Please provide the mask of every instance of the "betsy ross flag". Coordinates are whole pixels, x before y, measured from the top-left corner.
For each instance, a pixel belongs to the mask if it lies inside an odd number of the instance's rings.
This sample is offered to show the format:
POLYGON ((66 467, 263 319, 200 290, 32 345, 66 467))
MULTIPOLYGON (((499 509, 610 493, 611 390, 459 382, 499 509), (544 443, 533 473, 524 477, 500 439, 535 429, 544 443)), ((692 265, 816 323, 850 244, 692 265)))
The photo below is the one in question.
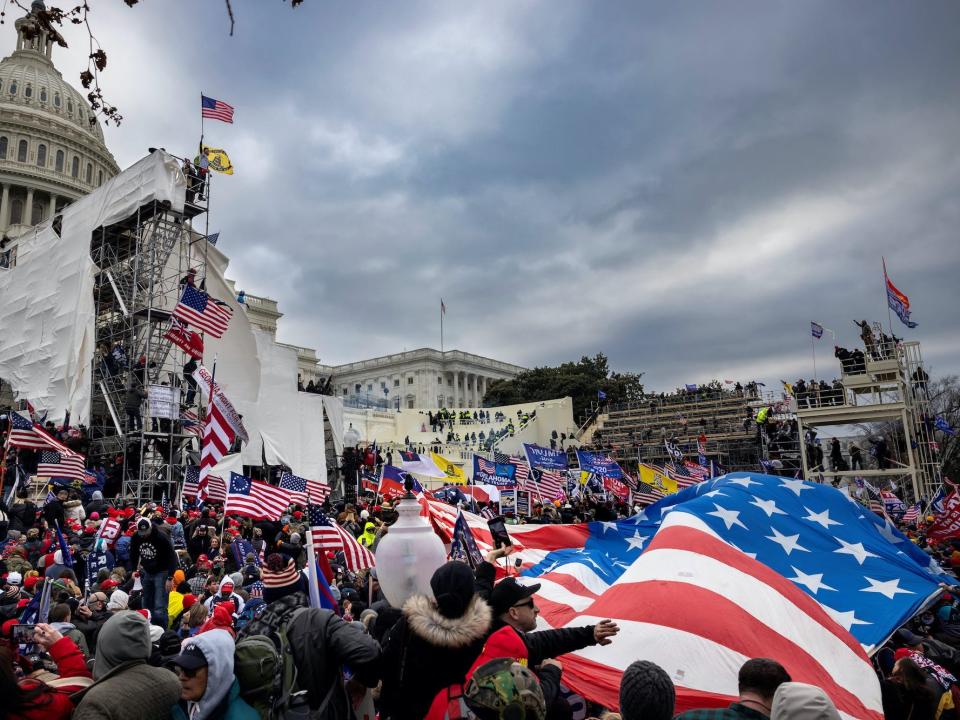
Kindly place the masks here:
POLYGON ((42 477, 55 478, 66 478, 83 481, 85 470, 85 461, 83 456, 68 450, 64 453, 51 450, 43 450, 40 455, 37 468, 37 475, 42 477))
POLYGON ((372 552, 358 543, 352 535, 325 514, 319 506, 309 504, 308 511, 311 535, 314 547, 319 551, 343 551, 346 568, 355 573, 363 569, 375 566, 375 559, 372 552))
POLYGON ((910 328, 915 328, 918 324, 910 319, 911 312, 909 298, 894 285, 887 274, 885 259, 883 259, 883 269, 888 301, 888 305, 894 312, 902 322, 910 328))
POLYGON ((233 124, 234 107, 222 101, 201 95, 202 103, 202 118, 207 118, 221 121, 233 124))
POLYGON ((291 501, 305 506, 311 501, 320 505, 330 495, 331 489, 327 484, 320 481, 306 479, 284 471, 279 482, 279 487, 289 491, 291 501))
POLYGON ((201 360, 203 356, 204 344, 203 339, 200 333, 189 330, 175 317, 171 317, 171 325, 163 337, 178 347, 195 360, 201 360))
POLYGON ((278 521, 290 504, 290 492, 269 484, 251 479, 236 473, 231 473, 224 509, 225 515, 234 514, 254 519, 278 521))
POLYGON ((231 308, 225 303, 211 297, 206 293, 186 284, 180 300, 173 310, 173 316, 184 323, 194 326, 200 330, 209 334, 216 338, 221 338, 228 326, 232 313, 231 308))

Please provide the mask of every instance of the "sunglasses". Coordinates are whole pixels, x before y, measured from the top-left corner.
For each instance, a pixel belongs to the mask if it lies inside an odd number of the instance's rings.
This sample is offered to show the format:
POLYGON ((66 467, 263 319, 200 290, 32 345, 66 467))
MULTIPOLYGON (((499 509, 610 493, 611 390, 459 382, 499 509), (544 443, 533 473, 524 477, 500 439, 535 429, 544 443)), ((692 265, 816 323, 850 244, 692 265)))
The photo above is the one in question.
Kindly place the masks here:
POLYGON ((195 677, 201 668, 189 669, 184 668, 178 665, 174 665, 174 671, 179 675, 181 675, 189 679, 191 679, 195 677))
POLYGON ((516 608, 525 607, 533 607, 534 603, 533 599, 528 599, 528 600, 518 603, 512 606, 516 608))

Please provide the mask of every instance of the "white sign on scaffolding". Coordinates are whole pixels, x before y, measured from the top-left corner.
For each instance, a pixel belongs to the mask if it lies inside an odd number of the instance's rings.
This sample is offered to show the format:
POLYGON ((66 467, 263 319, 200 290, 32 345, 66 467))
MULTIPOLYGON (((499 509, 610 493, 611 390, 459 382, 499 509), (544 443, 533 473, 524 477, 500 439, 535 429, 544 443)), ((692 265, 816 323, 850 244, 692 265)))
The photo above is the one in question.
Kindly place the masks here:
POLYGON ((151 384, 148 387, 148 396, 151 418, 160 418, 173 420, 179 418, 179 409, 181 388, 167 385, 151 384))

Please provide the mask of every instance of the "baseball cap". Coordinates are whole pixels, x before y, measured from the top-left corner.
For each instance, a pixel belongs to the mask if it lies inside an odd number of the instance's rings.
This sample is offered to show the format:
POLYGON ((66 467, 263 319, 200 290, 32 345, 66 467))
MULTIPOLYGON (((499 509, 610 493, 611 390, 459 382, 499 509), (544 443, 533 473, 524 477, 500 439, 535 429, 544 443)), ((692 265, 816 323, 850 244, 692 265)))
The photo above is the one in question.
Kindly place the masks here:
POLYGON ((118 587, 118 583, 110 577, 100 583, 100 589, 104 591, 118 587))
POLYGON ((541 584, 521 585, 512 576, 504 579, 494 587, 489 601, 495 616, 501 615, 514 605, 538 592, 541 584))
POLYGON ((188 645, 179 654, 168 661, 168 665, 175 665, 187 670, 196 670, 208 665, 207 660, 200 648, 195 645, 188 645))
POLYGON ((148 530, 151 525, 150 521, 145 518, 141 518, 137 523, 137 530, 148 530))
POLYGON ((12 571, 7 574, 6 582, 10 585, 14 585, 19 586, 22 582, 22 577, 20 573, 15 571, 12 571))
POLYGON ((922 643, 923 639, 904 626, 896 632, 896 639, 908 646, 914 646, 922 643))
POLYGON ((543 720, 546 715, 545 699, 539 681, 530 669, 508 658, 498 658, 478 667, 464 687, 464 699, 468 707, 481 720, 543 720))

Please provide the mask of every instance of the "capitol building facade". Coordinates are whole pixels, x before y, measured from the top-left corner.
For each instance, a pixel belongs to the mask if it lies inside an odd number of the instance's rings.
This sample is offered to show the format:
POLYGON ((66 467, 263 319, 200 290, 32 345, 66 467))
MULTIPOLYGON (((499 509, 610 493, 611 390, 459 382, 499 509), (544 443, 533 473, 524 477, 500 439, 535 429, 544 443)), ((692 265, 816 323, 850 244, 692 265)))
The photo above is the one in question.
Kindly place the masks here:
POLYGON ((105 145, 102 128, 83 95, 64 80, 52 61, 53 39, 37 25, 35 13, 44 9, 43 1, 35 0, 30 13, 16 21, 17 38, 14 51, 0 62, 0 210, 0 229, 9 253, 12 241, 28 228, 49 219, 65 206, 94 190, 119 172, 116 161, 105 145))

